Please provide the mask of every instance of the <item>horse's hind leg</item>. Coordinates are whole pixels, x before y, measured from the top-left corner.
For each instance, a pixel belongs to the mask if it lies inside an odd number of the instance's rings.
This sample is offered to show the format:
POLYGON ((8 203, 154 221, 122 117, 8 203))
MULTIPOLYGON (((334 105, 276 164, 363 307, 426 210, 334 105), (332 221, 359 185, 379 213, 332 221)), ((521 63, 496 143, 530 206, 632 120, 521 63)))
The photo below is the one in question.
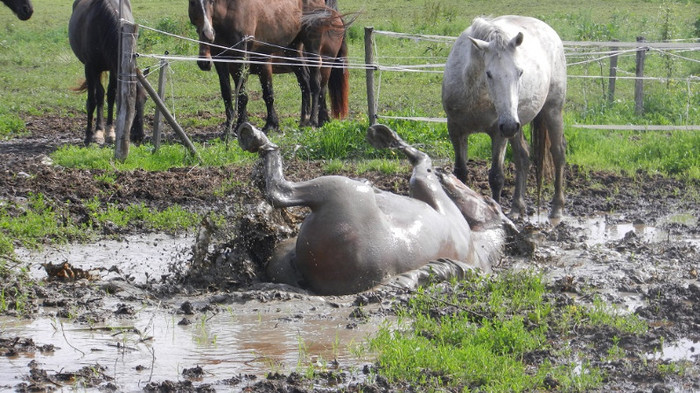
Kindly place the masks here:
POLYGON ((422 201, 428 204, 440 213, 449 214, 460 214, 453 202, 445 192, 433 170, 431 158, 425 153, 408 144, 399 137, 397 133, 386 126, 381 124, 377 124, 370 127, 367 132, 367 140, 376 148, 385 148, 396 149, 402 152, 409 160, 413 166, 413 170, 410 182, 410 191, 411 197, 422 201))

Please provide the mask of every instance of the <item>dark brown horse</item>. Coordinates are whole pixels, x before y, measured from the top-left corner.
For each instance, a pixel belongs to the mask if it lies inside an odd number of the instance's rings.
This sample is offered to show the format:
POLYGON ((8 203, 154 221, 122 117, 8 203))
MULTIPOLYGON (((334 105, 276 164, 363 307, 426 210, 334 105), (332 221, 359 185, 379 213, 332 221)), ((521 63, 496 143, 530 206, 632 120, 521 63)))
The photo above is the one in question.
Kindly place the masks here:
MULTIPOLYGON (((118 65, 120 56, 118 50, 119 28, 119 0, 75 0, 69 24, 69 39, 72 50, 80 61, 84 64, 85 80, 81 86, 75 90, 82 91, 87 90, 88 95, 86 103, 88 120, 86 129, 85 144, 93 142, 101 144, 105 142, 110 143, 114 141, 113 113, 116 94, 118 65), (108 112, 107 123, 108 130, 106 138, 104 134, 103 111, 105 91, 100 78, 104 72, 109 72, 109 79, 107 91, 108 112), (95 130, 93 134, 92 126, 93 114, 96 110, 95 130)), ((143 108, 146 98, 145 91, 141 85, 137 83, 137 92, 135 106, 135 117, 131 127, 130 139, 135 142, 141 142, 144 136, 143 127, 143 108)), ((123 7, 121 17, 128 21, 133 21, 129 0, 122 0, 123 7)), ((129 39, 137 40, 133 36, 129 39)))
POLYGON ((33 12, 33 8, 32 4, 30 0, 2 0, 2 2, 14 12, 20 20, 28 20, 32 16, 33 12))
MULTIPOLYGON (((250 72, 259 76, 267 109, 265 131, 278 128, 279 120, 274 108, 274 98, 272 86, 272 73, 295 72, 302 91, 302 123, 305 123, 306 92, 309 91, 316 106, 311 106, 310 124, 318 125, 318 108, 320 104, 321 82, 320 67, 304 68, 303 63, 306 55, 318 56, 321 49, 319 44, 311 39, 310 34, 302 35, 302 15, 326 8, 324 0, 189 0, 189 15, 191 23, 196 27, 201 42, 199 67, 203 70, 210 70, 212 57, 221 60, 215 63, 225 107, 227 128, 231 127, 234 114, 230 80, 232 76, 235 85, 241 85, 238 95, 238 116, 235 126, 247 121, 246 107, 248 98, 244 86, 242 61, 244 50, 255 52, 248 57, 252 64, 250 72), (283 54, 286 59, 282 62, 291 63, 292 67, 275 65, 269 56, 283 54), (299 55, 302 43, 304 53, 299 55), (307 76, 306 71, 312 74, 307 76)), ((342 52, 344 41, 336 39, 338 49, 332 56, 346 53, 346 49, 342 52)), ((306 24, 314 24, 310 20, 306 24)))

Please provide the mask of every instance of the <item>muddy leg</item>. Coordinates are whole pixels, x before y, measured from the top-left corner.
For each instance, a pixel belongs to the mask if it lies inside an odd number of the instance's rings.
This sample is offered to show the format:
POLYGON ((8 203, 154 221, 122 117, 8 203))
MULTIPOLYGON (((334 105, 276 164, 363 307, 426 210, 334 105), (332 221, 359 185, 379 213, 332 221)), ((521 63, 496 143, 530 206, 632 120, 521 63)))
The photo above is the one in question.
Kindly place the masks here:
POLYGON ((446 194, 432 168, 432 161, 428 155, 411 146, 401 139, 396 132, 381 123, 370 127, 367 132, 367 138, 370 144, 376 148, 386 148, 399 150, 407 157, 413 166, 413 170, 410 182, 410 191, 411 197, 427 203, 437 211, 444 214, 461 214, 447 194, 446 194))

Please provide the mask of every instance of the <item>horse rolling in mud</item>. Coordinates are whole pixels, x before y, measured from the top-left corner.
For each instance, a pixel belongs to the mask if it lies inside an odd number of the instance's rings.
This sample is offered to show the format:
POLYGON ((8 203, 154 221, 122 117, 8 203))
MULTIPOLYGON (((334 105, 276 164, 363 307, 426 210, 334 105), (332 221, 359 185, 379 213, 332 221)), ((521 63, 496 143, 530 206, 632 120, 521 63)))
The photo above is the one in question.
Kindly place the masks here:
MULTIPOLYGON (((93 142, 100 144, 114 142, 113 112, 116 95, 118 66, 120 59, 118 48, 120 27, 119 22, 119 0, 75 0, 69 24, 69 41, 74 54, 84 64, 85 80, 75 91, 87 91, 86 107, 87 111, 87 123, 84 143, 87 145, 93 142), (105 91, 100 78, 105 71, 109 73, 107 92, 108 112, 106 137, 103 121, 103 112, 105 91), (94 134, 92 127, 93 115, 96 111, 96 117, 94 134)), ((131 128, 130 137, 133 142, 140 142, 144 139, 143 124, 143 109, 146 98, 145 89, 137 83, 135 105, 135 116, 131 128)), ((127 21, 134 22, 129 1, 124 0, 121 16, 127 21)), ((131 38, 135 44, 136 36, 131 38)))
MULTIPOLYGON (((311 37, 311 33, 302 34, 302 16, 314 15, 316 10, 336 11, 326 5, 323 0, 190 0, 188 12, 191 23, 197 28, 200 43, 198 67, 206 71, 210 70, 213 57, 218 60, 215 65, 219 79, 221 94, 225 107, 227 131, 233 126, 234 116, 231 82, 232 77, 235 86, 240 86, 237 99, 237 116, 234 129, 248 119, 246 109, 248 98, 245 88, 245 78, 241 61, 246 51, 252 53, 248 60, 252 62, 250 72, 259 76, 267 112, 264 132, 279 128, 279 120, 274 107, 274 95, 272 85, 272 72, 284 73, 292 70, 296 75, 302 91, 302 111, 301 124, 318 125, 320 102, 318 98, 321 93, 321 79, 319 67, 304 67, 304 56, 318 56, 322 49, 330 53, 333 47, 337 48, 332 58, 346 55, 347 49, 343 35, 340 40, 333 35, 324 35, 327 39, 319 43, 311 37), (269 57, 283 54, 293 67, 275 66, 269 57), (310 105, 308 100, 309 94, 311 98, 310 105)), ((304 19, 304 24, 316 26, 317 16, 304 19)), ((338 116, 346 115, 347 110, 338 112, 338 116)), ((347 103, 347 91, 344 95, 347 103)), ((331 20, 323 15, 324 20, 331 20)), ((343 85, 347 90, 347 82, 343 85)))
POLYGON ((12 10, 19 19, 23 21, 30 19, 33 13, 33 8, 32 4, 30 0, 1 0, 5 5, 12 10))
POLYGON ((471 26, 462 33, 455 43, 447 60, 442 87, 442 103, 447 116, 448 130, 455 152, 455 175, 465 183, 467 179, 467 160, 468 134, 485 131, 492 140, 492 159, 489 178, 493 199, 499 201, 504 182, 503 165, 507 141, 511 142, 516 172, 512 209, 514 215, 527 216, 524 196, 529 165, 529 150, 522 133, 522 125, 531 123, 534 154, 539 197, 547 144, 549 145, 554 167, 554 192, 550 217, 561 217, 565 203, 564 188, 565 145, 562 113, 566 91, 566 63, 561 40, 555 31, 542 21, 529 17, 509 15, 492 19, 476 18, 471 26))
POLYGON ((372 288, 394 276, 407 274, 426 266, 431 261, 444 258, 462 262, 453 264, 465 270, 475 267, 489 272, 492 262, 499 256, 505 230, 514 227, 492 199, 480 197, 453 176, 434 171, 427 155, 407 144, 392 130, 382 124, 369 127, 367 138, 375 147, 396 149, 404 154, 413 165, 409 197, 379 190, 364 182, 340 176, 324 176, 301 182, 291 182, 284 179, 282 158, 278 147, 267 139, 264 133, 247 122, 238 129, 238 140, 242 149, 259 154, 263 164, 266 198, 275 207, 306 206, 312 211, 304 220, 297 236, 279 244, 267 266, 267 276, 273 281, 309 289, 320 295, 335 295, 355 293, 372 288))

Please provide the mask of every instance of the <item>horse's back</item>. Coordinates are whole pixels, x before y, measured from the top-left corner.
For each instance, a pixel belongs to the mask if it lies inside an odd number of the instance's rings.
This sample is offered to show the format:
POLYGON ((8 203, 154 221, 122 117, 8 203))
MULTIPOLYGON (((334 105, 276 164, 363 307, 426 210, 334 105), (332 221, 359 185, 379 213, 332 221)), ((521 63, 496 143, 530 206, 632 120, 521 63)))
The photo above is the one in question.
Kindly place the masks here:
POLYGON ((69 42, 77 58, 84 64, 92 63, 106 71, 112 67, 112 63, 116 64, 118 57, 117 51, 119 27, 119 17, 133 22, 133 18, 128 0, 122 2, 122 12, 119 13, 119 0, 75 0, 73 4, 73 11, 69 23, 69 42))

